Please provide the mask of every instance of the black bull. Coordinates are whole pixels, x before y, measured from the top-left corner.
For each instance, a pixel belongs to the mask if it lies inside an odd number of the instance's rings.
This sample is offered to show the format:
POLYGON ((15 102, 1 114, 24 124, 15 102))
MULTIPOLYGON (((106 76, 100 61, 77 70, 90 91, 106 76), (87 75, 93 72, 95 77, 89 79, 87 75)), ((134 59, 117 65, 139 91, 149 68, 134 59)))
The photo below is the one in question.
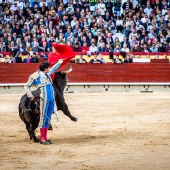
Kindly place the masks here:
MULTIPOLYGON (((26 124, 26 128, 29 134, 31 141, 33 138, 34 142, 36 142, 40 141, 36 138, 35 134, 35 130, 38 126, 40 118, 40 110, 39 106, 40 100, 40 90, 36 90, 32 92, 35 97, 34 100, 30 100, 30 99, 26 94, 22 96, 19 105, 19 115, 22 121, 26 124)), ((63 93, 65 86, 67 82, 67 78, 66 73, 62 72, 56 72, 55 75, 53 83, 53 87, 55 92, 55 100, 57 105, 57 109, 60 110, 73 121, 77 121, 78 120, 76 117, 72 116, 65 101, 63 93)))

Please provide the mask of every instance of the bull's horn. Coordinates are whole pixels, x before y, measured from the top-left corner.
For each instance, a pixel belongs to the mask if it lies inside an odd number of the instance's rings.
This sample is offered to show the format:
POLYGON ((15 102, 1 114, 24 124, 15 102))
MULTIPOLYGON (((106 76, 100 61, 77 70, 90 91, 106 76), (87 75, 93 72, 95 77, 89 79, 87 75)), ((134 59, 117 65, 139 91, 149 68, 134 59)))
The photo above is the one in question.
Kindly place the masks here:
POLYGON ((69 67, 71 68, 65 71, 63 71, 61 72, 67 74, 70 73, 72 70, 72 66, 69 67))

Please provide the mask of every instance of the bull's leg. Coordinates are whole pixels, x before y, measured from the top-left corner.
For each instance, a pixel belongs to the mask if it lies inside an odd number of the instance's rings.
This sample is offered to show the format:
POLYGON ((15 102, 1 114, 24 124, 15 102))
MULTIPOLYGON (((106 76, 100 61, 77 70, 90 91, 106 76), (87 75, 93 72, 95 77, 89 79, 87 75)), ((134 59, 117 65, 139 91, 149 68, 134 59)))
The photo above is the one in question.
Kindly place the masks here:
POLYGON ((39 141, 36 136, 35 134, 35 130, 34 132, 33 127, 31 123, 30 125, 30 129, 29 130, 32 137, 34 141, 35 142, 39 142, 39 141))
POLYGON ((26 127, 30 137, 30 140, 32 140, 33 138, 34 142, 39 142, 39 141, 36 136, 35 133, 35 132, 32 127, 32 124, 28 124, 30 125, 26 125, 26 127))
POLYGON ((32 140, 32 136, 30 132, 30 125, 28 124, 26 124, 26 128, 30 137, 30 140, 32 140))
POLYGON ((61 109, 65 115, 69 117, 71 120, 76 122, 78 119, 76 117, 72 116, 70 112, 66 103, 64 102, 66 101, 63 101, 59 104, 62 106, 61 109))
POLYGON ((39 142, 39 138, 38 140, 35 134, 35 131, 32 131, 32 135, 34 142, 39 142))

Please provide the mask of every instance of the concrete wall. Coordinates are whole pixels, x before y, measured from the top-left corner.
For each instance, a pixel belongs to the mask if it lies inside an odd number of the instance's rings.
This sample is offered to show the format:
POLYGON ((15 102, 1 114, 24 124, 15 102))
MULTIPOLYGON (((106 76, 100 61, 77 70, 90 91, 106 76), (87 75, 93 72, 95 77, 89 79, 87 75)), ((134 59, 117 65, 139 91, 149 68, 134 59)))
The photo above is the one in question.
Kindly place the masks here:
MULTIPOLYGON (((170 93, 170 83, 161 84, 157 83, 153 84, 144 83, 138 84, 133 83, 119 84, 101 84, 103 83, 95 84, 89 84, 85 83, 87 84, 82 85, 84 84, 77 85, 75 84, 68 84, 65 88, 65 93, 81 93, 79 92, 88 93, 106 93, 125 92, 136 93, 134 92, 141 93, 170 93)), ((10 85, 2 85, 1 83, 0 88, 0 94, 24 94, 25 92, 23 88, 23 85, 14 86, 10 85)), ((35 88, 32 88, 32 90, 35 90, 35 88)))

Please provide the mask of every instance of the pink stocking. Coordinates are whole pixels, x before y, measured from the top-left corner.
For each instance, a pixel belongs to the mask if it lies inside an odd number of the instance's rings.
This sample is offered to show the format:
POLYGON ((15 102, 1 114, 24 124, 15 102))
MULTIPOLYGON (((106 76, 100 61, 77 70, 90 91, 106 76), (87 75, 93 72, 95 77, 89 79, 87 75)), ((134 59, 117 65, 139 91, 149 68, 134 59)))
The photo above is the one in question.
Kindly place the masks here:
POLYGON ((47 127, 45 128, 44 129, 44 138, 47 142, 48 139, 47 138, 48 127, 47 127))
POLYGON ((45 134, 45 128, 40 128, 40 140, 43 141, 45 140, 44 136, 45 134))

